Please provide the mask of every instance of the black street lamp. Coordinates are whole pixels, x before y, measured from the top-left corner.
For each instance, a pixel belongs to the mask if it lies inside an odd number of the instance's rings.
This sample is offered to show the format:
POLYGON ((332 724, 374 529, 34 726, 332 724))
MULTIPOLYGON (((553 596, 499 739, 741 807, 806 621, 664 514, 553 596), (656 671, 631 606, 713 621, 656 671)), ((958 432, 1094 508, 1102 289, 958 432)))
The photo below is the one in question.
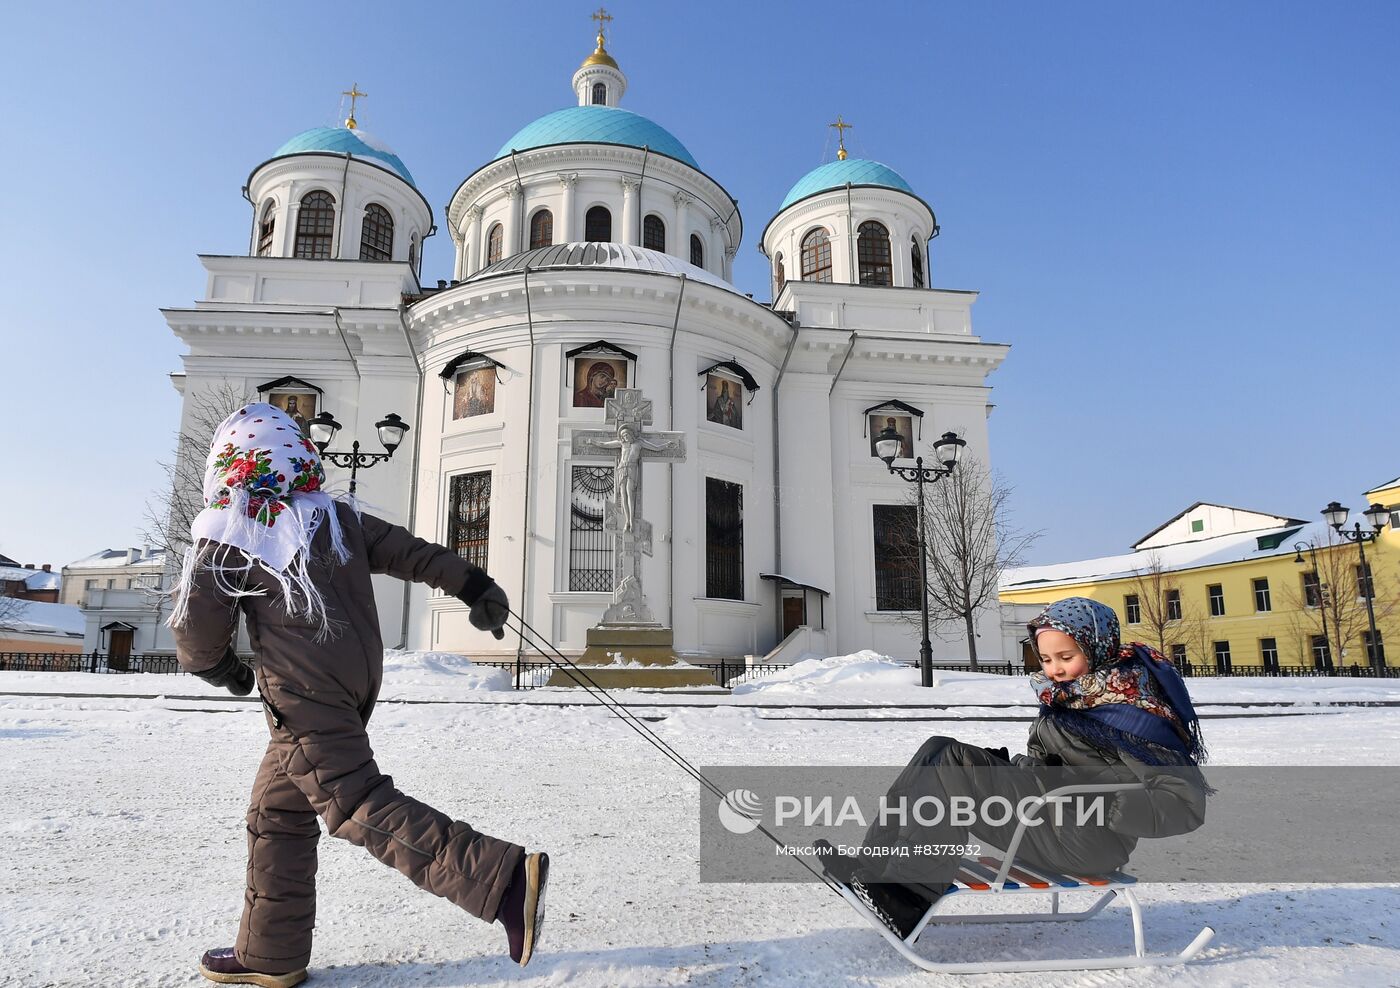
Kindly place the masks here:
POLYGON ((891 473, 917 485, 922 621, 922 636, 920 654, 921 686, 929 687, 933 686, 931 643, 929 637, 929 617, 924 484, 936 482, 952 473, 967 442, 951 432, 946 432, 934 445, 934 454, 939 466, 924 467, 922 457, 918 457, 914 467, 895 467, 894 462, 903 444, 903 437, 892 427, 887 426, 878 436, 875 443, 877 454, 886 464, 891 473))
POLYGON ((1313 573, 1317 580, 1318 604, 1321 622, 1324 645, 1324 655, 1323 670, 1332 671, 1334 667, 1331 648, 1327 630, 1326 610, 1327 604, 1327 586, 1320 580, 1321 574, 1317 559, 1317 546, 1302 542, 1294 542, 1295 554, 1294 562, 1301 565, 1305 564, 1302 554, 1303 549, 1308 549, 1312 559, 1313 573))
POLYGON ((371 467, 377 463, 390 459, 411 427, 396 414, 390 412, 386 418, 376 423, 377 434, 387 453, 361 453, 358 439, 353 442, 351 451, 327 451, 327 447, 342 427, 327 411, 322 411, 307 424, 311 440, 317 447, 323 459, 334 465, 351 470, 349 493, 354 496, 356 489, 356 476, 358 469, 371 467))
POLYGON ((1360 556, 1360 580, 1364 582, 1365 596, 1369 627, 1370 655, 1367 660, 1373 668, 1384 668, 1383 646, 1379 639, 1373 608, 1374 587, 1364 550, 1364 543, 1375 541, 1388 521, 1389 508, 1378 504, 1371 504, 1363 514, 1371 524, 1373 530, 1369 532, 1364 531, 1359 521, 1355 522, 1353 530, 1349 532, 1344 529, 1350 510, 1334 501, 1321 511, 1327 523, 1333 527, 1341 537, 1357 545, 1360 556))

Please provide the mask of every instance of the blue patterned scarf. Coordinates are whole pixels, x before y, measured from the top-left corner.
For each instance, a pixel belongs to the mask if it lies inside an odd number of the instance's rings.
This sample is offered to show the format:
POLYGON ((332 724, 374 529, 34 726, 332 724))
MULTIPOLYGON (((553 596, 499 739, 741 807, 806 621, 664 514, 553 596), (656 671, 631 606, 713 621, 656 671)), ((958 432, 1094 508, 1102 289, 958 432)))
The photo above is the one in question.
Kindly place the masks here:
POLYGON ((1039 671, 1030 677, 1041 706, 1039 714, 1103 751, 1124 751, 1148 765, 1196 765, 1205 761, 1206 753, 1198 717, 1184 683, 1174 666, 1156 651, 1141 643, 1120 644, 1118 618, 1111 608, 1086 598, 1069 598, 1051 605, 1029 624, 1033 650, 1037 630, 1051 627, 1072 637, 1089 659, 1089 672, 1074 680, 1057 684, 1039 671))

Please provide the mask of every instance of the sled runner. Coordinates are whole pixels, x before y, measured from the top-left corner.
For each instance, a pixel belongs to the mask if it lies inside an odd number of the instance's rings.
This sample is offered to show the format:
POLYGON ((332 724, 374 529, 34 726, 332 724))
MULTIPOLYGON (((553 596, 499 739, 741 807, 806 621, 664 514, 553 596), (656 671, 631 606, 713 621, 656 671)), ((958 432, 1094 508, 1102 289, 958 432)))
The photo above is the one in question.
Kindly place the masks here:
MULTIPOLYGON (((1006 851, 962 860, 954 882, 926 912, 907 939, 900 940, 846 885, 837 883, 838 892, 910 962, 927 971, 945 973, 1006 973, 1111 969, 1183 964, 1195 958, 1215 934, 1213 929, 1206 925, 1185 948, 1176 954, 1150 955, 1146 952, 1141 908, 1133 888, 1137 878, 1119 871, 1099 875, 1062 875, 1016 860, 1015 853, 1027 825, 1023 820, 1017 827, 1006 851), (912 946, 929 925, 939 923, 1008 923, 1081 921, 1094 917, 1114 898, 1121 898, 1130 909, 1134 938, 1134 955, 1034 960, 951 962, 933 960, 915 951, 912 946), (1050 912, 940 913, 947 904, 972 896, 995 897, 1028 893, 1050 896, 1050 912), (1061 911, 1060 896, 1069 891, 1094 891, 1100 893, 1089 907, 1075 911, 1061 911)), ((1074 785, 1058 788, 1038 798, 1041 805, 1052 797, 1146 789, 1143 783, 1106 785, 1074 785)))

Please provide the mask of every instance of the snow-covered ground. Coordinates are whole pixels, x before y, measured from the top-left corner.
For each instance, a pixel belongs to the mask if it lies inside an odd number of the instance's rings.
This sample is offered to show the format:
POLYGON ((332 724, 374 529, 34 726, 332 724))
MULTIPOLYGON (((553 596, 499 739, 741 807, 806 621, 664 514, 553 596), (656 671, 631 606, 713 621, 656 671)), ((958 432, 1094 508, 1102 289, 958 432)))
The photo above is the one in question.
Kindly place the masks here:
MULTIPOLYGON (((530 984, 629 985, 1310 985, 1400 983, 1400 886, 1276 886, 1154 885, 1142 889, 1150 950, 1178 950, 1206 923, 1219 932, 1201 959, 1186 968, 1091 974, 937 977, 913 970, 844 904, 819 885, 715 885, 697 881, 697 787, 612 716, 572 691, 510 691, 508 677, 449 658, 402 654, 388 658, 384 698, 444 702, 384 703, 370 725, 378 760, 400 787, 485 830, 551 852, 554 862, 543 951, 524 972, 504 958, 504 935, 413 886, 356 847, 328 838, 321 843, 319 915, 312 984, 329 986, 530 984)), ((186 677, 0 673, 0 749, 6 808, 0 827, 0 985, 189 985, 202 983, 192 968, 202 949, 232 942, 242 901, 245 803, 267 733, 259 708, 186 677)), ((929 734, 952 734, 978 745, 1022 747, 1033 700, 1024 680, 942 672, 934 690, 919 689, 914 671, 862 652, 749 683, 736 696, 621 694, 656 719, 650 727, 697 764, 901 764, 929 734), (887 705, 832 712, 829 705, 887 705)), ((1400 701, 1400 683, 1335 680, 1193 680, 1192 692, 1214 717, 1205 726, 1217 764, 1395 764, 1400 761, 1400 707, 1326 707, 1330 701, 1400 701), (1302 703, 1281 717, 1264 707, 1209 709, 1209 703, 1302 703)), ((919 949, 951 958, 1126 952, 1132 943, 1124 909, 1082 924, 951 928, 925 933, 919 949)))

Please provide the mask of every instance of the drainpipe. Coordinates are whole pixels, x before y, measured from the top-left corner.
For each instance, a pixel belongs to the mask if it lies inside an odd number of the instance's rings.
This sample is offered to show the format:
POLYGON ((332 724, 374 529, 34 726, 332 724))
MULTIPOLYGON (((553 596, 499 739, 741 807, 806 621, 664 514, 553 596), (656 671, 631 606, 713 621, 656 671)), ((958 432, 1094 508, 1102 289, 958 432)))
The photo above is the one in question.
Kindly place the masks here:
MULTIPOLYGON (((413 347, 406 319, 406 306, 401 302, 398 308, 399 321, 406 345, 419 371, 417 391, 417 417, 414 424, 421 429, 425 396, 425 368, 420 364, 418 352, 413 347)), ((410 532, 415 531, 421 444, 415 441, 413 451, 410 490, 411 494, 407 519, 407 526, 410 532)), ((400 642, 397 648, 406 648, 409 628, 409 606, 412 583, 405 580, 404 588, 400 642)), ((420 251, 423 244, 420 239, 420 251)))
MULTIPOLYGON (((516 159, 517 150, 511 149, 511 162, 515 172, 518 190, 517 195, 518 202, 517 217, 517 240, 516 245, 521 253, 529 248, 529 232, 525 227, 525 204, 524 189, 516 159)), ((528 306, 528 268, 527 270, 526 282, 527 286, 527 308, 528 306)), ((533 389, 533 379, 530 385, 533 389)))
POLYGON ((345 163, 342 178, 341 192, 338 209, 336 229, 332 251, 332 258, 339 258, 341 244, 343 240, 343 228, 346 211, 346 192, 348 185, 348 170, 351 158, 351 152, 345 152, 345 163))
POLYGON ((333 307, 331 311, 340 337, 350 359, 358 380, 362 380, 362 376, 359 371, 358 364, 350 347, 341 321, 339 307, 333 307))
POLYGON ((241 188, 242 195, 252 208, 253 214, 252 228, 250 232, 249 251, 249 256, 254 256, 257 241, 258 231, 258 218, 257 205, 250 196, 248 186, 244 184, 241 188))
MULTIPOLYGON (((778 391, 797 339, 799 324, 795 313, 791 327, 792 333, 783 361, 773 387, 772 404, 773 460, 773 490, 775 549, 774 571, 778 573, 782 573, 781 507, 779 420, 778 391)), ((781 611, 781 587, 779 587, 779 598, 781 611)), ((782 619, 779 613, 780 625, 782 619)))
POLYGON ((859 284, 858 270, 856 262, 855 235, 853 224, 853 213, 851 197, 851 183, 847 182, 845 187, 848 211, 848 258, 850 266, 851 278, 850 284, 859 284))
MULTIPOLYGON (((668 538, 670 542, 670 554, 668 569, 668 625, 674 628, 674 574, 675 566, 674 553, 674 494, 675 486, 674 473, 675 465, 674 461, 668 461, 668 538)), ((677 334, 683 299, 687 283, 687 275, 681 273, 677 303, 669 345, 668 390, 668 429, 675 430, 674 416, 675 396, 674 386, 675 374, 675 353, 674 346, 677 334)))
MULTIPOLYGON (((520 615, 528 622, 527 595, 528 562, 530 547, 530 492, 533 416, 534 400, 535 342, 531 302, 529 292, 529 268, 527 264, 523 269, 525 297, 530 348, 527 402, 527 416, 525 436, 524 513, 522 528, 521 597, 518 605, 520 615)), ((521 661, 524 649, 524 631, 522 626, 517 647, 516 662, 521 661)))
POLYGON ((846 364, 850 357, 859 334, 852 330, 848 347, 846 352, 836 374, 833 379, 829 392, 829 396, 833 393, 846 364))
POLYGON ((649 145, 643 145, 644 154, 639 177, 637 192, 637 228, 635 232, 638 246, 643 246, 644 211, 642 197, 642 191, 649 154, 649 145))

